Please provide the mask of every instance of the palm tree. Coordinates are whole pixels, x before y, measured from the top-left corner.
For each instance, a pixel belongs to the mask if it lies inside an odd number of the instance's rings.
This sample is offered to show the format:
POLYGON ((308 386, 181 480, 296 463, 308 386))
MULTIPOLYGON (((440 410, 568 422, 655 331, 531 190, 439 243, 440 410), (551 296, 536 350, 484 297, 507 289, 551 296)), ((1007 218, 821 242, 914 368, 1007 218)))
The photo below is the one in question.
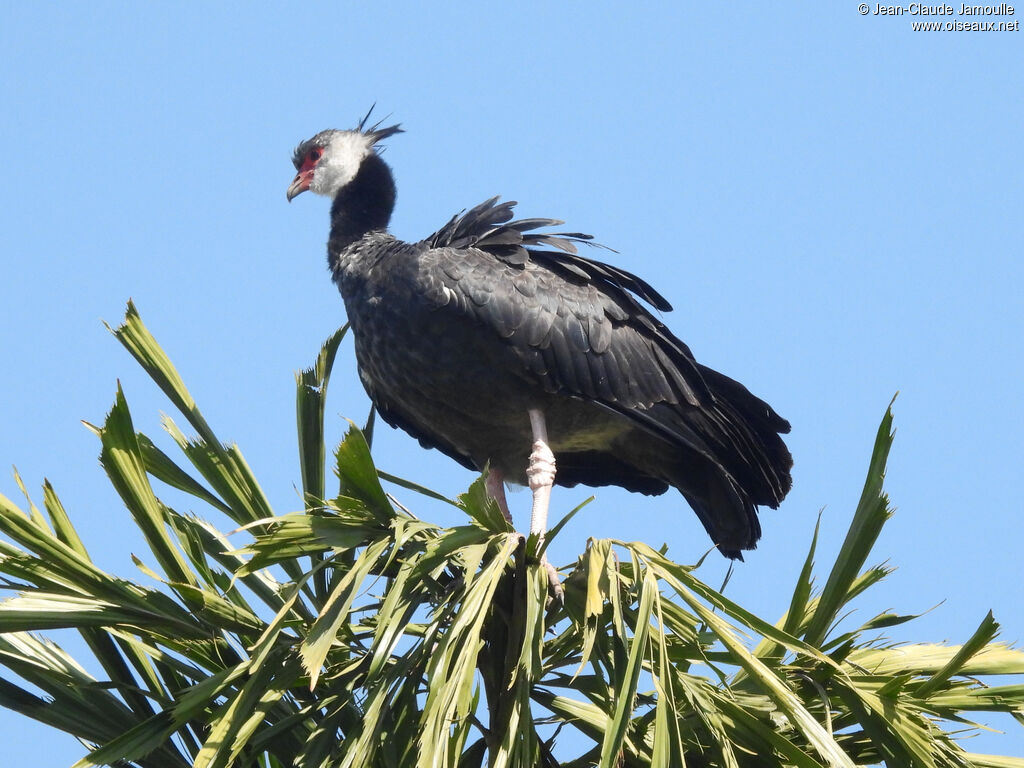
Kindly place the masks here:
POLYGON ((847 538, 820 591, 811 588, 816 533, 785 617, 767 622, 699 581, 689 567, 640 542, 595 539, 566 571, 564 604, 550 604, 539 542, 514 533, 478 481, 452 503, 465 522, 446 529, 418 518, 385 492, 382 480, 437 499, 441 495, 376 470, 371 457, 372 419, 363 431, 353 425, 335 452, 336 495, 327 494, 324 404, 331 367, 345 328, 327 340, 313 367, 297 376, 298 427, 304 510, 275 515, 238 448, 219 440, 132 304, 116 334, 195 431, 190 438, 168 417, 163 424, 192 468, 188 471, 135 429, 121 390, 104 424, 93 428, 101 443, 101 463, 151 550, 151 563, 136 563, 164 586, 157 590, 104 572, 94 564, 52 487, 44 483, 43 507, 24 510, 0 496, 0 571, 14 596, 0 604, 0 662, 20 683, 0 677, 0 704, 81 738, 89 751, 77 765, 433 768, 633 766, 1021 766, 1024 759, 967 754, 954 737, 974 711, 1011 712, 1024 723, 1024 685, 985 685, 986 675, 1024 675, 1024 653, 993 641, 999 627, 989 614, 962 646, 886 643, 876 631, 914 618, 884 613, 849 631, 838 620, 854 598, 886 577, 888 568, 864 565, 890 510, 881 483, 892 436, 889 410, 879 428, 863 492, 847 538), (172 509, 155 494, 153 480, 180 491, 248 532, 249 543, 239 550, 210 521, 172 509), (77 629, 104 673, 97 679, 41 632, 77 629))

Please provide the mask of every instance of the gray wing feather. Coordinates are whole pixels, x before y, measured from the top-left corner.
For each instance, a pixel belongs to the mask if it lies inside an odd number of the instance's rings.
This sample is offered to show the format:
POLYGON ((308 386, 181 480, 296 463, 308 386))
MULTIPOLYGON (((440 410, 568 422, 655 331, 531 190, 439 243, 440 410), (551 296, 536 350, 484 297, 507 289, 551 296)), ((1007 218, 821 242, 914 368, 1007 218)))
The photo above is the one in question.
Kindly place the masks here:
POLYGON ((423 294, 435 307, 456 312, 492 333, 513 349, 521 367, 514 374, 532 376, 544 391, 582 397, 625 416, 644 429, 692 449, 743 480, 755 503, 777 504, 788 489, 790 457, 777 433, 789 431, 788 423, 738 383, 697 363, 686 345, 640 302, 668 311, 672 306, 643 280, 619 268, 578 256, 577 243, 591 244, 589 236, 576 233, 535 234, 529 230, 562 222, 548 219, 511 220, 513 202, 498 204, 496 197, 455 218, 420 245, 423 294), (540 250, 542 244, 559 250, 540 250))
POLYGON ((436 306, 459 312, 492 332, 514 349, 524 368, 540 378, 545 390, 596 399, 622 409, 647 408, 657 403, 700 405, 710 399, 710 393, 688 349, 617 283, 598 282, 573 272, 556 274, 530 248, 528 261, 521 265, 509 263, 481 248, 431 248, 422 255, 421 277, 427 298, 436 306))

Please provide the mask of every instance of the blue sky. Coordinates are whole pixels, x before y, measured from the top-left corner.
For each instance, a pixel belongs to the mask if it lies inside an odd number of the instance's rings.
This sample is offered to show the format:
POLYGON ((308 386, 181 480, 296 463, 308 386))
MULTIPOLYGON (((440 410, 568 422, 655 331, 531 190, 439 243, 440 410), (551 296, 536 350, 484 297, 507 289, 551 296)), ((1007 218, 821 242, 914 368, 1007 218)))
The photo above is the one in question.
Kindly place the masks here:
MULTIPOLYGON (((301 7, 95 3, 50 6, 8 3, 0 10, 2 187, 0 464, 16 465, 31 489, 50 478, 102 568, 140 579, 127 553, 142 546, 96 461, 98 445, 79 420, 101 421, 121 380, 138 427, 155 436, 166 402, 101 325, 118 321, 130 296, 177 366, 218 434, 238 442, 280 512, 297 508, 293 372, 311 362, 322 340, 345 320, 342 304, 324 269, 328 201, 305 196, 285 204, 293 145, 325 127, 351 127, 373 102, 408 130, 388 142, 399 191, 392 231, 418 240, 459 211, 495 194, 520 201, 520 215, 558 217, 619 251, 615 262, 651 281, 677 308, 664 318, 701 361, 743 381, 791 421, 795 487, 780 510, 763 513, 764 538, 729 585, 731 597, 768 618, 782 614, 821 508, 820 564, 837 550, 858 496, 876 426, 894 393, 897 433, 886 484, 897 510, 875 552, 899 570, 859 604, 863 619, 885 609, 930 614, 890 634, 894 639, 960 642, 992 608, 1007 641, 1024 642, 1021 475, 1023 462, 1021 233, 1024 42, 1021 32, 913 32, 910 19, 859 15, 856 3, 650 4, 642 12, 623 3, 310 3, 301 7)), ((552 560, 570 563, 593 535, 668 544, 675 559, 693 562, 708 545, 696 519, 677 495, 651 499, 603 489, 555 542, 552 560)), ((455 495, 473 478, 449 460, 382 426, 376 444, 381 468, 455 495)), ((0 741, 11 764, 68 765, 83 754, 76 742, 0 711, 0 741)), ((338 360, 328 408, 337 440, 347 416, 362 421, 368 409, 347 343, 338 360)), ((976 738, 970 749, 1024 756, 1024 734, 1007 719, 1010 736, 976 738)), ((554 491, 555 518, 589 495, 586 489, 554 491)), ((528 495, 509 496, 525 528, 528 495)), ((701 574, 715 585, 726 567, 714 561, 701 574)), ((0 491, 15 499, 18 487, 6 472, 0 491)))

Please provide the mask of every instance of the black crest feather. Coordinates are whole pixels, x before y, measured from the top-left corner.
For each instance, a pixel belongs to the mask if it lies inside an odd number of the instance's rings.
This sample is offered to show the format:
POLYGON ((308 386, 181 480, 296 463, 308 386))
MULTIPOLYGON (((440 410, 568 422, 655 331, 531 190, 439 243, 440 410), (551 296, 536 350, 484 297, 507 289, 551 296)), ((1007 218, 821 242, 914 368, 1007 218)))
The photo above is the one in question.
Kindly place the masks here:
POLYGON ((367 125, 371 115, 376 106, 375 102, 357 125, 357 130, 367 135, 372 137, 375 144, 398 133, 404 132, 399 123, 385 127, 381 127, 383 123, 390 117, 390 114, 386 116, 369 127, 367 125))

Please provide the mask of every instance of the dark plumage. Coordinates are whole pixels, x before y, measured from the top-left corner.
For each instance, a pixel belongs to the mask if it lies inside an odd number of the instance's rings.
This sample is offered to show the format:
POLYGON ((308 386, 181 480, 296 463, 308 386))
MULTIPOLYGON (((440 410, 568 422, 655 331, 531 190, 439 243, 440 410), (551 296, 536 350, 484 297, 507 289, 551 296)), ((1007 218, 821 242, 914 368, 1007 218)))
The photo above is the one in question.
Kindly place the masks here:
POLYGON ((537 231, 563 222, 550 219, 512 220, 514 203, 493 198, 465 212, 419 243, 402 242, 385 231, 396 199, 391 172, 375 150, 376 142, 401 130, 397 126, 365 128, 365 119, 355 131, 324 131, 298 147, 294 160, 298 175, 289 190, 289 199, 308 188, 333 198, 327 262, 343 296, 354 337, 361 380, 383 420, 476 471, 488 464, 509 481, 523 483, 534 437, 527 411, 542 411, 557 464, 556 485, 616 485, 646 494, 661 494, 673 485, 686 498, 721 551, 731 558, 755 546, 760 534, 756 506, 777 507, 790 488, 791 457, 779 434, 789 432, 789 424, 739 383, 696 362, 687 346, 640 303, 640 299, 665 312, 672 308, 647 282, 614 266, 579 256, 576 245, 590 241, 590 235, 537 231))

